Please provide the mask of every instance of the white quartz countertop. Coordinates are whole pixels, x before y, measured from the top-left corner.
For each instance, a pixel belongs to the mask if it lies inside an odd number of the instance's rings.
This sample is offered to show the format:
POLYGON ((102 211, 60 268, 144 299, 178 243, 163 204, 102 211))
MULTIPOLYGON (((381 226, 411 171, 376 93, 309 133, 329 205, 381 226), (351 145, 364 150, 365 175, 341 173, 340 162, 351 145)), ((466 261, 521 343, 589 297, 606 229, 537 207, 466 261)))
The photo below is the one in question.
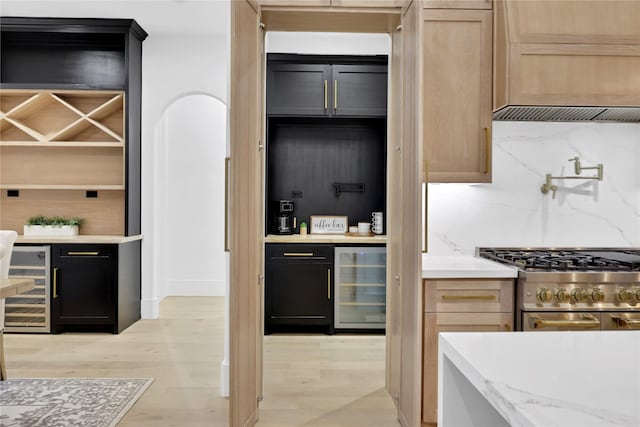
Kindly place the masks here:
POLYGON ((511 426, 578 427, 640 426, 640 331, 580 331, 574 332, 442 333, 439 338, 439 349, 458 369, 511 426))
POLYGON ((422 278, 430 279, 445 278, 514 278, 519 274, 516 268, 508 266, 488 260, 471 256, 440 256, 423 254, 422 259, 422 278))

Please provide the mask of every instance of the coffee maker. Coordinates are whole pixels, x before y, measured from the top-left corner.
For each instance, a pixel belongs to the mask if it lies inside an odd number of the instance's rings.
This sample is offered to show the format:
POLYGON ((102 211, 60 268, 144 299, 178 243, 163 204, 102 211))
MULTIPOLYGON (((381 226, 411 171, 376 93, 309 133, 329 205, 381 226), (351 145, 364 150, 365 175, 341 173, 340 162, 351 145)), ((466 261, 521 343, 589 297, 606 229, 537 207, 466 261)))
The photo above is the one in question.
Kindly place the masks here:
POLYGON ((293 201, 287 200, 272 201, 272 229, 274 234, 293 234, 296 226, 295 222, 293 201))

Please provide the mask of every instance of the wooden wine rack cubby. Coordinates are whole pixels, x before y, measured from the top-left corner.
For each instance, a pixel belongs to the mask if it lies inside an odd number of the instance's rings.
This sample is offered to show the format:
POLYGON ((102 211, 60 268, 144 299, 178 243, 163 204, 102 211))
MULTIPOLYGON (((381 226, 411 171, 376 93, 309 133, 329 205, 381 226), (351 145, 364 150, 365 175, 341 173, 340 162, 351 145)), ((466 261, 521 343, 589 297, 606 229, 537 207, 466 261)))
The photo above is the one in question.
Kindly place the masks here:
POLYGON ((81 234, 106 235, 124 235, 126 150, 125 145, 125 96, 123 91, 42 90, 7 89, 0 91, 0 188, 2 192, 0 211, 0 228, 21 231, 28 218, 34 215, 83 217, 86 221, 81 230, 81 234))

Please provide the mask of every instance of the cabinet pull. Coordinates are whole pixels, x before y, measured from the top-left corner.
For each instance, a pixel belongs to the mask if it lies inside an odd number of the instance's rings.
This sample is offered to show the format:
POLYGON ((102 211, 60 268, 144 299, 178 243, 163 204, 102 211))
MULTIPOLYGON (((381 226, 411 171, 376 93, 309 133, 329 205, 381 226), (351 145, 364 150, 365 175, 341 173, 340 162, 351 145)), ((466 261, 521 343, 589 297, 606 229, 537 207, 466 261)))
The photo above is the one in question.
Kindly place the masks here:
POLYGON ((328 108, 328 82, 325 78, 324 83, 324 109, 327 110, 328 108))
POLYGON ((71 251, 67 252, 68 257, 69 256, 95 256, 99 255, 99 252, 97 251, 71 251))
POLYGON ((58 296, 57 291, 57 281, 58 269, 56 266, 53 270, 53 297, 55 300, 58 296))
POLYGON ((332 299, 331 298, 331 271, 329 268, 327 271, 327 290, 328 300, 332 299))
POLYGON ((617 327, 626 327, 632 329, 640 329, 640 320, 636 319, 629 319, 618 316, 612 316, 612 319, 615 323, 617 327))
POLYGON ((338 83, 337 79, 335 80, 334 81, 334 110, 336 110, 337 112, 338 106, 338 83))
POLYGON ((487 174, 489 173, 491 160, 491 145, 492 139, 491 134, 491 130, 488 126, 484 128, 485 151, 485 156, 484 173, 487 174))
POLYGON ((313 257, 314 255, 315 254, 311 252, 305 253, 299 252, 301 253, 295 252, 297 253, 285 252, 282 254, 286 257, 313 257))
POLYGON ((445 300, 496 300, 496 296, 494 295, 442 295, 442 299, 445 300))

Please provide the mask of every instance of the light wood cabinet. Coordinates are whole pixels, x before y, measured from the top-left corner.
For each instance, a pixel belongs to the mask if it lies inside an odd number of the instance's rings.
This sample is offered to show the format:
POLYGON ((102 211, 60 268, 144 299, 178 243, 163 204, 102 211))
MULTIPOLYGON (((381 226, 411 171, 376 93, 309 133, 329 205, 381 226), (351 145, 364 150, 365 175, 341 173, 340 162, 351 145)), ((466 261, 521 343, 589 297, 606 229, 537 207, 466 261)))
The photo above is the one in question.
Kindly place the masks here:
POLYGON ((0 187, 2 191, 2 228, 21 230, 27 219, 35 214, 78 216, 86 219, 82 234, 124 235, 125 169, 124 115, 125 107, 124 91, 33 90, 11 89, 0 91, 0 187))
MULTIPOLYGON (((282 7, 338 7, 361 8, 386 8, 401 7, 405 0, 259 0, 260 5, 269 7, 273 6, 282 7)), ((487 0, 478 0, 482 2, 487 0)))
POLYGON ((423 63, 422 67, 423 137, 423 153, 428 182, 491 182, 492 70, 492 10, 446 10, 424 9, 422 13, 423 36, 422 43, 423 63))
POLYGON ((497 1, 495 5, 495 79, 494 110, 507 106, 600 106, 623 107, 640 105, 640 26, 638 22, 640 15, 640 2, 626 1, 584 1, 564 2, 530 1, 525 2, 497 1))
POLYGON ((514 318, 513 308, 514 284, 513 279, 438 279, 436 280, 424 280, 423 353, 423 397, 422 420, 427 423, 437 423, 437 402, 438 332, 497 332, 512 331, 514 318))

